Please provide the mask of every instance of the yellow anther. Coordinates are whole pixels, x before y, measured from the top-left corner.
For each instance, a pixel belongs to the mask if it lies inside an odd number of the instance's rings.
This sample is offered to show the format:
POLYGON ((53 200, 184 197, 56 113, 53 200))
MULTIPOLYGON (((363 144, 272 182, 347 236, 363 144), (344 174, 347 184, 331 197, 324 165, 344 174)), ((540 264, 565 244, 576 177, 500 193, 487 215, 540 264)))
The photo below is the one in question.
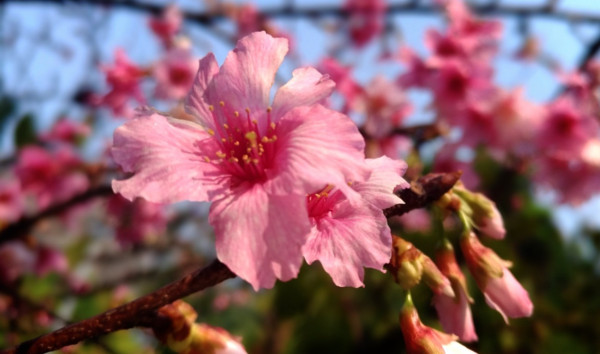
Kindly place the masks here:
POLYGON ((257 125, 257 123, 258 125, 257 120, 252 120, 252 123, 255 125, 257 125))
POLYGON ((353 182, 351 181, 347 181, 347 185, 350 186, 354 185, 353 184, 353 182))
POLYGON ((219 104, 221 107, 224 107, 225 104, 224 101, 220 101, 219 104))
POLYGON ((250 142, 252 146, 256 146, 257 135, 256 132, 252 131, 245 133, 245 138, 250 142))
POLYGON ((277 136, 275 135, 274 134, 271 138, 271 141, 276 141, 277 140, 277 136))
POLYGON ((245 109, 246 113, 250 114, 248 113, 250 113, 250 109, 248 107, 246 108, 245 109))
POLYGON ((238 111, 234 111, 234 115, 235 117, 239 117, 239 112, 238 111))
POLYGON ((271 121, 270 126, 272 129, 275 129, 276 125, 273 121, 272 123, 271 121))
POLYGON ((239 141, 235 141, 233 144, 236 146, 239 146, 240 144, 240 142, 239 141))
POLYGON ((209 105, 208 108, 211 112, 214 111, 214 106, 213 105, 209 105))
POLYGON ((254 164, 258 164, 260 160, 255 158, 256 159, 252 159, 252 161, 254 164))
POLYGON ((203 156, 203 158, 206 162, 210 162, 211 161, 209 157, 207 156, 203 156))
POLYGON ((242 156, 242 160, 246 162, 249 161, 249 156, 245 154, 242 156))
POLYGON ((224 122, 223 126, 225 129, 229 129, 229 125, 225 123, 224 122))
POLYGON ((208 130, 207 128, 207 133, 208 131, 209 135, 214 136, 215 134, 214 130, 213 130, 209 128, 208 130))
POLYGON ((252 148, 249 147, 245 150, 249 153, 252 151, 252 148))
POLYGON ((272 107, 268 106, 270 107, 267 107, 267 111, 269 114, 272 110, 272 107))
POLYGON ((232 157, 227 161, 237 163, 239 162, 238 158, 232 157))
POLYGON ((225 158, 226 156, 226 154, 221 151, 217 151, 219 152, 216 152, 216 156, 220 158, 225 158))
POLYGON ((267 136, 263 136, 261 140, 262 142, 267 143, 270 141, 268 137, 267 136))
POLYGON ((221 138, 221 141, 225 143, 226 141, 227 143, 227 139, 225 138, 221 138))

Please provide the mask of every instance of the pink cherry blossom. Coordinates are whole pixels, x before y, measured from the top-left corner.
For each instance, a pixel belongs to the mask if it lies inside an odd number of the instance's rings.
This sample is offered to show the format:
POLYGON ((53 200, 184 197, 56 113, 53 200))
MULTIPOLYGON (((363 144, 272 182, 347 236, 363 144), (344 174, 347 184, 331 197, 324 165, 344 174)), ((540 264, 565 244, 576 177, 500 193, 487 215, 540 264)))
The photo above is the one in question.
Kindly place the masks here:
POLYGON ((392 192, 397 188, 405 188, 409 186, 401 176, 406 168, 406 164, 400 161, 395 161, 385 157, 376 159, 368 159, 367 164, 373 171, 367 181, 354 183, 352 187, 360 194, 363 200, 357 203, 350 202, 341 191, 329 185, 322 190, 307 197, 308 212, 312 225, 311 231, 303 250, 304 256, 309 264, 319 260, 326 272, 328 272, 337 286, 363 287, 364 266, 383 271, 383 266, 389 261, 391 253, 391 233, 381 209, 404 202, 392 192))
POLYGON ((61 118, 54 124, 50 131, 42 135, 42 140, 49 142, 76 143, 78 139, 86 137, 90 134, 90 127, 82 123, 76 122, 70 119, 66 118, 61 118))
POLYGON ((178 6, 174 4, 169 4, 164 10, 159 18, 151 18, 149 21, 149 26, 154 33, 161 41, 164 47, 168 48, 172 45, 174 36, 179 32, 183 19, 182 13, 178 6))
POLYGON ((109 92, 103 96, 95 98, 93 104, 105 106, 110 108, 115 116, 129 117, 132 111, 128 104, 131 98, 136 100, 141 104, 145 104, 146 100, 139 85, 139 81, 144 75, 144 70, 130 61, 125 52, 121 49, 115 50, 115 59, 114 66, 102 66, 101 69, 106 73, 106 81, 110 88, 109 92))
POLYGON ((383 31, 385 18, 385 13, 387 5, 385 0, 346 0, 345 4, 345 8, 349 15, 348 24, 349 25, 350 37, 357 47, 361 47, 365 45, 383 31))
POLYGON ((577 109, 575 102, 567 98, 563 97, 555 101, 548 107, 548 111, 542 123, 536 139, 537 145, 540 150, 547 154, 563 154, 568 157, 573 158, 578 158, 587 141, 594 137, 597 137, 600 131, 599 126, 593 117, 585 115, 577 109))
POLYGON ((40 147, 34 146, 29 146, 22 149, 19 154, 15 172, 21 183, 22 190, 35 196, 38 208, 45 208, 52 204, 64 201, 85 190, 89 187, 89 181, 86 175, 78 169, 82 163, 77 156, 69 148, 63 147, 52 153, 40 147))
POLYGON ((116 225, 116 239, 122 245, 136 244, 144 241, 147 237, 159 235, 165 231, 167 219, 162 205, 149 202, 143 199, 138 198, 131 202, 119 195, 114 195, 107 201, 107 212, 116 225))
POLYGON ((185 97, 191 88, 198 68, 198 63, 192 56, 189 50, 184 48, 172 48, 165 54, 164 58, 155 65, 153 73, 157 83, 156 94, 157 98, 170 99, 181 99, 185 97))
POLYGON ((427 326, 422 323, 416 310, 409 296, 400 313, 400 324, 405 342, 406 348, 408 354, 434 353, 461 354, 471 354, 475 353, 456 341, 456 336, 444 333, 427 326))
POLYGON ((352 76, 352 71, 350 67, 342 64, 334 58, 326 57, 319 63, 319 69, 329 76, 336 84, 335 88, 344 98, 346 102, 346 106, 351 105, 359 94, 362 92, 361 86, 356 82, 352 76))
POLYGON ((64 273, 68 270, 68 262, 66 256, 62 253, 50 247, 42 246, 37 250, 36 259, 34 267, 35 272, 38 276, 42 276, 51 272, 64 273))
POLYGON ((412 112, 412 107, 407 100, 403 90, 393 83, 387 80, 383 76, 378 75, 366 86, 363 92, 354 103, 354 110, 365 112, 366 118, 364 126, 365 131, 371 136, 375 138, 381 138, 388 134, 395 128, 400 127, 404 120, 412 112))
POLYGON ((148 112, 118 128, 115 132, 112 153, 115 160, 125 171, 133 173, 128 179, 113 182, 114 190, 129 199, 140 197, 160 203, 184 200, 213 202, 208 219, 215 230, 217 257, 235 273, 252 284, 255 289, 272 287, 277 279, 288 280, 296 276, 302 262, 301 248, 311 230, 305 197, 329 184, 334 185, 350 199, 360 199, 359 194, 347 185, 348 181, 362 182, 371 173, 364 161, 364 141, 350 118, 315 104, 331 94, 334 83, 311 67, 294 70, 292 79, 277 90, 272 105, 268 104, 275 73, 287 51, 287 40, 274 38, 261 31, 242 38, 219 69, 212 53, 201 59, 198 73, 188 100, 188 111, 197 118, 195 123, 148 112))
POLYGON ((475 279, 479 288, 483 291, 487 304, 492 308, 496 310, 503 316, 504 320, 508 323, 508 317, 512 318, 527 317, 531 315, 533 310, 533 306, 531 301, 527 292, 515 278, 508 269, 510 263, 499 258, 494 251, 482 245, 474 234, 461 238, 461 247, 469 270, 475 279))

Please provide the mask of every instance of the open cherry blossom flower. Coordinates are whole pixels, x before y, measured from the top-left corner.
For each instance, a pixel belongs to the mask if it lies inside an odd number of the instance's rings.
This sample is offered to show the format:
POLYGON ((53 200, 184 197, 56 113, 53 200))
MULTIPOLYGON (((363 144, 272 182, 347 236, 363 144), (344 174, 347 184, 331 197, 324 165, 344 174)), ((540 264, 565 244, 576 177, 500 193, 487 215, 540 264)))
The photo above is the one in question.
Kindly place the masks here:
POLYGON ((333 184, 351 201, 362 200, 359 193, 346 182, 363 182, 369 177, 371 170, 364 161, 364 141, 357 128, 347 116, 330 110, 317 103, 331 94, 334 83, 311 67, 296 69, 290 81, 278 89, 270 106, 269 97, 275 74, 288 49, 287 40, 270 36, 261 31, 241 38, 220 69, 212 53, 201 59, 197 76, 187 101, 189 112, 196 118, 195 122, 181 120, 148 111, 115 130, 112 154, 116 162, 132 176, 124 180, 113 182, 113 189, 128 199, 142 197, 152 202, 213 201, 208 220, 215 229, 217 257, 239 276, 252 284, 255 289, 272 287, 276 279, 287 280, 296 277, 302 262, 301 249, 311 229, 307 208, 307 196, 333 184))
POLYGON ((407 167, 404 162, 392 160, 386 157, 365 160, 373 172, 367 181, 352 183, 352 188, 359 192, 363 200, 357 203, 351 203, 340 190, 336 190, 333 185, 329 185, 322 190, 307 197, 308 205, 308 212, 312 225, 311 232, 302 250, 309 265, 318 259, 337 286, 363 287, 364 266, 383 271, 383 266, 389 261, 391 252, 391 233, 381 209, 404 202, 394 193, 395 188, 407 188, 408 184, 401 176, 407 167))

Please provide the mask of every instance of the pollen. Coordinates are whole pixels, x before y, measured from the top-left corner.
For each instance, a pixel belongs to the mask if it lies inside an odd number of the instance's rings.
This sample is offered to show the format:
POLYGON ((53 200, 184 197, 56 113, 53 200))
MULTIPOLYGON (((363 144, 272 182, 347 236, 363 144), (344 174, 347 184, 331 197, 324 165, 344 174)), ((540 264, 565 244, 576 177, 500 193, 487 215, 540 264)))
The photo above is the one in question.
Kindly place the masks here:
POLYGON ((210 162, 211 161, 209 157, 207 156, 203 156, 203 158, 206 162, 210 162))
POLYGON ((211 112, 214 111, 214 106, 213 105, 209 105, 208 108, 211 112))
POLYGON ((276 126, 277 125, 273 122, 271 122, 270 125, 271 129, 273 129, 274 130, 276 126))
POLYGON ((234 111, 234 115, 235 117, 239 117, 239 112, 238 111, 234 111))
POLYGON ((224 122, 223 126, 225 129, 229 129, 229 125, 225 123, 224 122))
POLYGON ((216 154, 217 157, 221 158, 225 158, 226 156, 226 154, 221 151, 217 151, 216 154))
POLYGON ((208 130, 207 128, 207 133, 208 131, 209 135, 214 136, 215 134, 214 130, 213 130, 209 128, 208 130))
POLYGON ((224 101, 220 101, 219 104, 221 107, 224 107, 225 104, 224 101))

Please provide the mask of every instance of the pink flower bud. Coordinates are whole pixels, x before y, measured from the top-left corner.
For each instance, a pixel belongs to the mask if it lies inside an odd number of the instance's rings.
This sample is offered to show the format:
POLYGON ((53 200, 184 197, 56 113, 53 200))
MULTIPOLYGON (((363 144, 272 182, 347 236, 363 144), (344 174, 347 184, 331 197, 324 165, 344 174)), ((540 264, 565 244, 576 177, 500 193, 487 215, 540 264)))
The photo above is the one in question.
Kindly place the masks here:
POLYGON ((454 297, 454 292, 449 281, 437 267, 433 261, 419 250, 411 243, 397 236, 393 236, 393 254, 390 263, 390 268, 397 283, 401 285, 406 291, 418 284, 422 279, 433 292, 437 294, 444 294, 450 297, 454 297))
POLYGON ((446 332, 456 334, 461 340, 466 342, 475 341, 478 339, 475 331, 470 306, 469 304, 473 302, 468 293, 465 278, 457 263, 452 247, 450 243, 446 243, 444 247, 437 252, 436 257, 436 263, 441 272, 450 280, 455 296, 451 297, 442 293, 433 295, 433 303, 438 313, 442 327, 446 332))
POLYGON ((435 353, 475 353, 456 341, 456 336, 447 334, 426 326, 421 322, 417 312, 413 305, 409 295, 400 315, 400 323, 404 338, 408 354, 435 353))
POLYGON ((479 288, 483 291, 488 305, 499 312, 503 316, 504 320, 508 323, 507 317, 513 318, 526 317, 530 316, 533 310, 533 306, 527 292, 515 278, 508 269, 510 262, 504 261, 492 250, 482 245, 472 232, 469 236, 465 237, 461 240, 461 248, 465 257, 469 270, 473 275, 479 288))
POLYGON ((497 208, 494 202, 489 199, 484 195, 480 193, 474 193, 458 186, 452 189, 461 199, 466 205, 460 209, 464 212, 472 219, 475 227, 483 234, 494 239, 503 239, 506 232, 504 226, 502 217, 497 208))

